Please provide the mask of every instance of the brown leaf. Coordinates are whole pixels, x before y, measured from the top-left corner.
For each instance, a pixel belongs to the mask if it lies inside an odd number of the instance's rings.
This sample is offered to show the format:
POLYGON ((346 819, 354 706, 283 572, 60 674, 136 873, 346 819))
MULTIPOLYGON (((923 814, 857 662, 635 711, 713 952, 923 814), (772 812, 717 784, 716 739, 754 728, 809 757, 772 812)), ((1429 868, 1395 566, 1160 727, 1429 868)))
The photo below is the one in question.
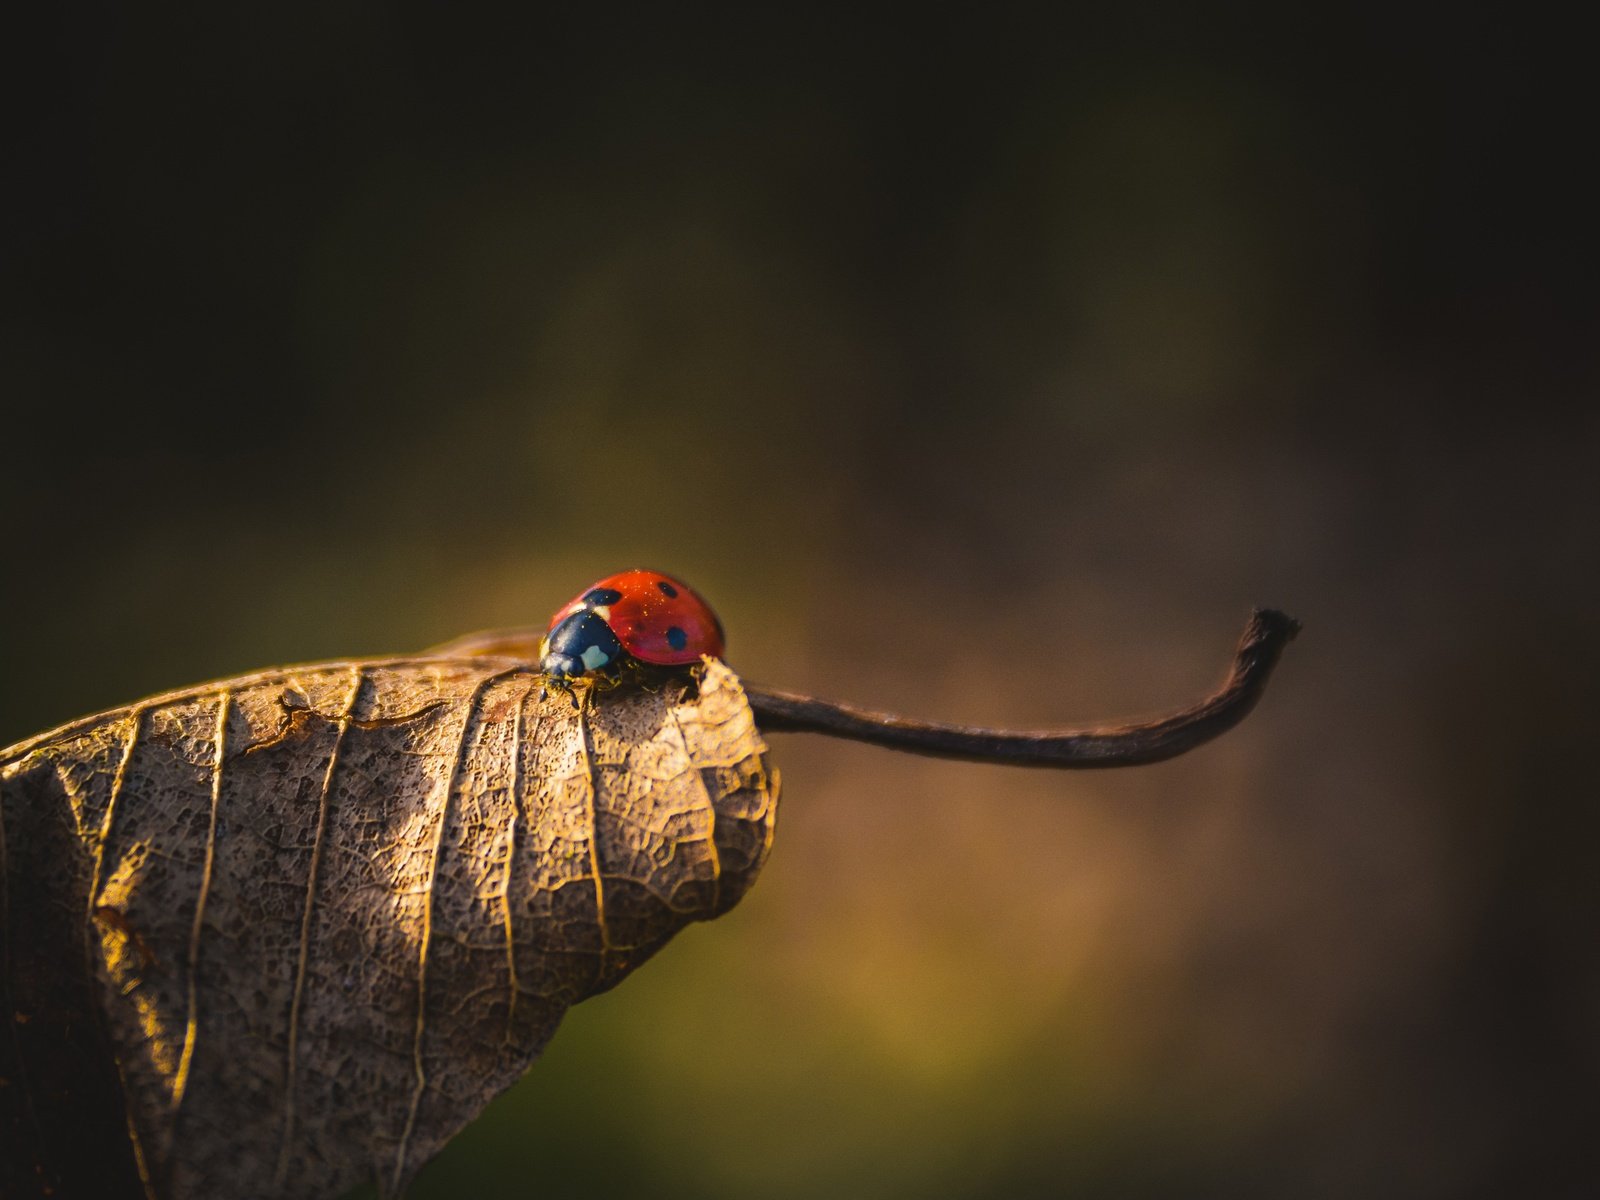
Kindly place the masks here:
POLYGON ((710 660, 694 685, 542 693, 542 680, 518 659, 487 656, 348 662, 273 671, 162 696, 60 728, 0 753, 0 1001, 12 1015, 0 1051, 0 1174, 4 1195, 333 1197, 368 1179, 390 1194, 534 1061, 569 1006, 618 982, 687 923, 724 913, 749 887, 770 849, 778 784, 737 677, 710 660))

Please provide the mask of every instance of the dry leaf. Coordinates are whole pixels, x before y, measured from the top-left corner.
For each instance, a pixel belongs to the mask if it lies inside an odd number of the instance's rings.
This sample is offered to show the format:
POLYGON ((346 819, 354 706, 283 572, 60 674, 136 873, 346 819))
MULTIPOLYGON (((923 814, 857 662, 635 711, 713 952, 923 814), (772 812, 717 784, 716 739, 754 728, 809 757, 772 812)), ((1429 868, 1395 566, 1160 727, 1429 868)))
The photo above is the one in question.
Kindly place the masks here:
POLYGON ((615 984, 687 923, 724 913, 748 889, 770 848, 778 783, 737 677, 710 660, 694 685, 541 693, 541 679, 515 658, 460 656, 340 663, 273 671, 166 695, 69 725, 0 753, 0 980, 10 1036, 0 1043, 0 1173, 5 1195, 333 1197, 368 1179, 390 1194, 535 1060, 568 1006, 615 984))

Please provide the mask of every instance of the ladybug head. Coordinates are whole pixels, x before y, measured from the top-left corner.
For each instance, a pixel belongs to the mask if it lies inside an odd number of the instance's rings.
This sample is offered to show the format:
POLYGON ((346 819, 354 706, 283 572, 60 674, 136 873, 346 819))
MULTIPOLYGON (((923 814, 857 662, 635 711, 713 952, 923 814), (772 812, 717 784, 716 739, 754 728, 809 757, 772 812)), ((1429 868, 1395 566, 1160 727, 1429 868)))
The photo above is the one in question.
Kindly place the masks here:
POLYGON ((593 610, 579 610, 564 617, 549 631, 541 645, 540 670, 559 679, 615 669, 627 653, 603 617, 593 610))

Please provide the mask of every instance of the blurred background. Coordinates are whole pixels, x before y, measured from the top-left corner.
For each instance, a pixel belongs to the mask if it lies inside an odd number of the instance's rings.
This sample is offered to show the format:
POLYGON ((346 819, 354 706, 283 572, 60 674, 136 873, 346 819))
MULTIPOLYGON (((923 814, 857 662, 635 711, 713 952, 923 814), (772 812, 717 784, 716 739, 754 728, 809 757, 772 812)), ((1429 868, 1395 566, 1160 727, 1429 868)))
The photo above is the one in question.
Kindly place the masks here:
POLYGON ((786 793, 772 862, 737 911, 685 933, 622 987, 573 1011, 541 1063, 422 1175, 415 1196, 899 1197, 1591 1195, 1600 1160, 1585 1107, 1600 1073, 1595 747, 1600 691, 1594 199, 1582 190, 1589 76, 1570 33, 1468 17, 1220 19, 1147 7, 1026 18, 997 11, 903 21, 772 10, 723 21, 349 3, 53 12, 29 40, 11 127, 0 367, 6 418, 0 744, 148 692, 278 663, 414 650, 475 628, 540 621, 594 577, 640 564, 682 574, 720 608, 735 668, 761 682, 933 717, 1020 726, 1092 723, 1184 706, 1216 684, 1251 605, 1281 606, 1306 622, 1257 714, 1223 740, 1167 765, 1066 775, 934 762, 822 739, 773 735, 786 793))

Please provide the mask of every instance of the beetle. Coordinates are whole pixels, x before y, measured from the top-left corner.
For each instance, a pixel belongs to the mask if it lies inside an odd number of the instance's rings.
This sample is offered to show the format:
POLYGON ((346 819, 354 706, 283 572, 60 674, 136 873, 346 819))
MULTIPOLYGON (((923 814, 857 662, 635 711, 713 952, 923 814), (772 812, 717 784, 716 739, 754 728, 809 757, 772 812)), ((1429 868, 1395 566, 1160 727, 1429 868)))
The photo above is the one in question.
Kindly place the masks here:
POLYGON ((589 675, 613 675, 631 662, 670 667, 697 663, 703 656, 722 657, 726 639, 719 619, 706 601, 683 581, 658 572, 636 568, 600 579, 555 613, 539 648, 539 669, 557 680, 589 675))

